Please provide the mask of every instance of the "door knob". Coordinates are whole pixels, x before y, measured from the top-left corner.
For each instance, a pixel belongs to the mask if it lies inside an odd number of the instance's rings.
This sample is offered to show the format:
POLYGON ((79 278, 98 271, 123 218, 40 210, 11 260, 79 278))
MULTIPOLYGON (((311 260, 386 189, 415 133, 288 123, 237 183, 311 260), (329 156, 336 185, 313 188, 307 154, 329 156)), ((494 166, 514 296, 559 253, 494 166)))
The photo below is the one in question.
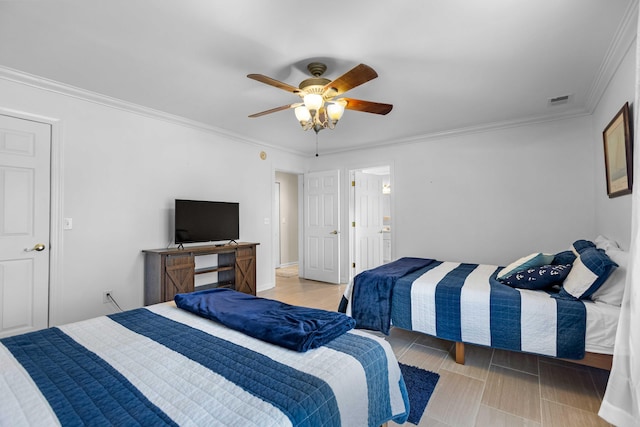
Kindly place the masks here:
POLYGON ((27 248, 24 249, 25 252, 36 251, 42 251, 45 249, 45 245, 41 243, 38 243, 32 248, 31 249, 27 248))
POLYGON ((334 230, 328 234, 333 234, 334 235, 338 234, 338 231, 337 230, 334 230))

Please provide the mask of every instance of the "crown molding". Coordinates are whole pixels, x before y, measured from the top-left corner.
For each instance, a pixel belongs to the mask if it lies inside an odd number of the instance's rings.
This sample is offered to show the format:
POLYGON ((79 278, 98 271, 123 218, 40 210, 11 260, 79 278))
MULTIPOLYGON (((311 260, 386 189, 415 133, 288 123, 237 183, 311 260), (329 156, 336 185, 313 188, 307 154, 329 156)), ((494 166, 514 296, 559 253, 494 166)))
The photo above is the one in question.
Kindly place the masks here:
POLYGON ((609 84, 627 53, 631 49, 635 47, 636 43, 638 28, 638 0, 633 0, 628 7, 626 13, 594 79, 593 83, 586 96, 586 106, 587 110, 593 113, 597 107, 609 84))
POLYGON ((393 146, 422 143, 429 141, 439 140, 468 135, 489 132, 493 132, 520 127, 529 126, 557 121, 567 120, 592 115, 592 112, 582 109, 577 109, 561 114, 532 117, 523 119, 495 122, 444 131, 425 134, 399 139, 391 141, 367 143, 356 147, 327 151, 322 152, 324 155, 337 154, 374 148, 381 148, 393 146))
MULTIPOLYGON (((44 78, 6 67, 0 66, 0 79, 10 81, 66 96, 116 109, 210 133, 253 146, 272 149, 308 158, 316 157, 314 154, 289 149, 249 138, 236 133, 182 117, 139 105, 44 78)), ((541 116, 515 120, 495 122, 474 126, 418 135, 406 138, 367 143, 356 147, 324 151, 324 155, 337 154, 368 149, 417 143, 439 139, 524 126, 553 121, 568 119, 592 114, 592 108, 586 108, 557 115, 541 116)), ((610 80, 613 74, 610 75, 606 82, 610 80)), ((621 54, 619 60, 623 59, 621 54)))
POLYGON ((76 87, 0 65, 0 79, 13 82, 84 101, 128 112, 205 132, 243 143, 262 148, 268 148, 303 156, 307 154, 263 142, 220 128, 172 114, 140 105, 76 87))

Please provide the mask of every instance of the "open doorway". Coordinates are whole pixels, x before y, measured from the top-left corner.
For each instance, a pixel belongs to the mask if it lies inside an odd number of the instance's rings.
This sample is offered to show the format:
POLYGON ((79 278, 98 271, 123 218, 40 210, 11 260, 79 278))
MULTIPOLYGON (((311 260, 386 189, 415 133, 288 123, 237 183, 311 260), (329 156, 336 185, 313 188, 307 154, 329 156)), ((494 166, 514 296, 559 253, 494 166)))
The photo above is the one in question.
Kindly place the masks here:
POLYGON ((373 268, 391 261, 392 257, 391 190, 391 167, 387 165, 350 170, 349 221, 349 261, 350 265, 349 280, 362 271, 373 268))
POLYGON ((298 276, 299 260, 299 174, 275 171, 274 204, 275 209, 274 216, 275 220, 274 229, 274 243, 275 257, 274 261, 277 277, 293 277, 298 276))

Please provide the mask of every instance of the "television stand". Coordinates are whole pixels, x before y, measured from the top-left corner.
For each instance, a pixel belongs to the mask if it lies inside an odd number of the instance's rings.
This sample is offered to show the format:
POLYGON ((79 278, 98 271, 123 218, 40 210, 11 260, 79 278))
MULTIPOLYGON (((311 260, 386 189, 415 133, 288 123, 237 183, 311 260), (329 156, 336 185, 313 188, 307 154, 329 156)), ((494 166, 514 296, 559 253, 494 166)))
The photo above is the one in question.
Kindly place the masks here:
POLYGON ((209 284, 198 286, 198 290, 225 287, 256 296, 256 251, 257 243, 236 242, 236 245, 214 245, 198 246, 182 248, 142 250, 145 254, 144 291, 144 304, 149 305, 167 301, 172 301, 177 293, 186 293, 195 291, 195 275, 217 272, 217 282, 209 284), (195 269, 195 257, 217 254, 217 265, 195 269))

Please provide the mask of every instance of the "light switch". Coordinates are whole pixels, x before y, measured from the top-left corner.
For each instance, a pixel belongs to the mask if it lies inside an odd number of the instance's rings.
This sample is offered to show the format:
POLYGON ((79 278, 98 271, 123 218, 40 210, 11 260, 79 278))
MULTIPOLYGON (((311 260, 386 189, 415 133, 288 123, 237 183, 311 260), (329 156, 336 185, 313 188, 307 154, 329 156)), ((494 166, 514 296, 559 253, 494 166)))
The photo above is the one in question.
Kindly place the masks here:
POLYGON ((264 219, 264 223, 265 225, 269 225, 270 223, 270 219, 269 217, 265 217, 264 219))
POLYGON ((73 227, 73 219, 71 218, 64 218, 63 225, 63 229, 67 230, 71 230, 73 227))

